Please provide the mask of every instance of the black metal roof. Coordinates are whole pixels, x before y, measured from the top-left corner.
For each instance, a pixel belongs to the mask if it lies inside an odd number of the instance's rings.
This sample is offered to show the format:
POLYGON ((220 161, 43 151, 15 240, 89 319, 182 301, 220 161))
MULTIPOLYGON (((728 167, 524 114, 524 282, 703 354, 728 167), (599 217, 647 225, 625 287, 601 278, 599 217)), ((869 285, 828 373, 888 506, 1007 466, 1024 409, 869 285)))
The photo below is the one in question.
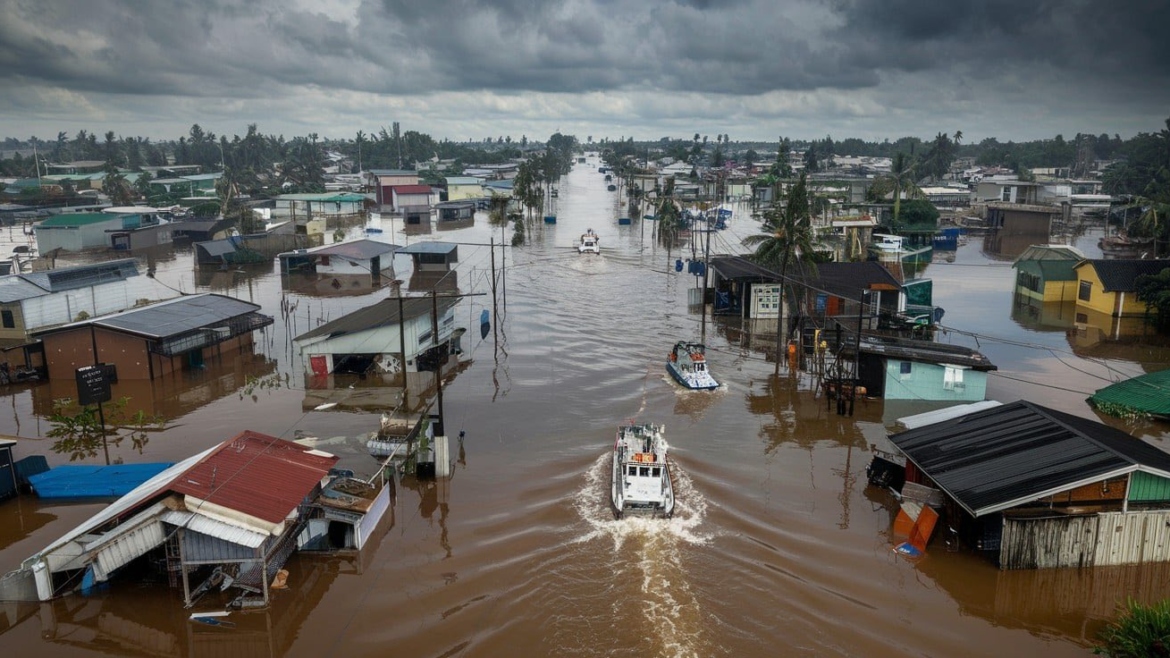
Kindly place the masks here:
POLYGON ((974 516, 989 514, 1083 485, 1138 470, 1170 478, 1170 454, 1112 427, 1024 401, 1019 401, 893 435, 889 438, 921 471, 974 516))
POLYGON ((30 334, 39 336, 90 324, 155 339, 165 339, 221 323, 225 321, 256 313, 261 307, 255 304, 219 294, 205 293, 196 295, 183 296, 150 305, 40 331, 30 334))
POLYGON ((441 296, 434 301, 429 297, 402 298, 402 315, 399 314, 399 298, 388 298, 328 322, 295 338, 298 341, 321 337, 330 337, 399 324, 401 316, 410 319, 431 313, 436 302, 440 314, 457 303, 458 298, 441 296))
MULTIPOLYGON (((885 336, 863 335, 860 344, 860 351, 864 354, 872 354, 904 360, 929 363, 965 366, 978 371, 989 371, 998 369, 985 355, 971 348, 925 340, 903 339, 885 336)), ((845 354, 852 354, 853 349, 847 349, 845 354)))
POLYGON ((879 289, 887 289, 900 290, 902 286, 898 279, 883 265, 875 261, 863 261, 861 262, 830 262, 817 264, 815 272, 808 271, 802 278, 807 285, 845 299, 860 299, 862 290, 879 289))
POLYGON ((1112 259, 1091 259, 1083 262, 1080 266, 1086 263, 1091 264, 1095 270, 1102 283, 1105 292, 1130 292, 1134 290, 1137 277, 1143 275, 1155 275, 1170 266, 1170 260, 1112 259))
POLYGON ((780 277, 778 273, 763 267, 741 256, 717 256, 709 259, 711 269, 726 279, 737 280, 748 280, 760 282, 778 281, 780 277))

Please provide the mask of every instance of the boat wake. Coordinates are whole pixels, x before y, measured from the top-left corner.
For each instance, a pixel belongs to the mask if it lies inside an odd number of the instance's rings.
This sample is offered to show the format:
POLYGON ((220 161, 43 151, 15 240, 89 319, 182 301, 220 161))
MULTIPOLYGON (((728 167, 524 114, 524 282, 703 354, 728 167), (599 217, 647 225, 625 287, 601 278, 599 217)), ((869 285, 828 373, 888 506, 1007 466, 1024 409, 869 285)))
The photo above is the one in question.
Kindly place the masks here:
POLYGON ((672 469, 676 499, 674 514, 670 519, 640 517, 631 515, 616 520, 609 503, 612 454, 606 452, 594 462, 585 475, 585 481, 575 500, 576 510, 590 529, 573 543, 605 542, 611 545, 601 554, 611 556, 615 588, 627 591, 613 603, 615 618, 626 618, 634 610, 654 638, 655 654, 667 656, 689 656, 710 654, 712 638, 704 638, 703 631, 708 625, 700 608, 699 599, 686 578, 687 570, 683 560, 684 547, 707 545, 713 537, 698 531, 706 515, 707 501, 695 490, 689 477, 675 465, 672 469), (634 584, 637 592, 628 591, 634 584))

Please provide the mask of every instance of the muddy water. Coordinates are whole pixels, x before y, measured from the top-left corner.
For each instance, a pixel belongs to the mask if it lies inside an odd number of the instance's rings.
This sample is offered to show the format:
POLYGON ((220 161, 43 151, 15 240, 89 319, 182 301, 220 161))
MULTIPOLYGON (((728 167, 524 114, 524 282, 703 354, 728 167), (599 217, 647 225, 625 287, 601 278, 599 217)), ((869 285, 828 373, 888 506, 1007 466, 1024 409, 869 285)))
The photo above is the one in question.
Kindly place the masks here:
MULTIPOLYGON (((400 481, 396 505, 376 543, 362 555, 325 559, 294 555, 289 584, 267 611, 232 614, 233 628, 209 628, 187 622, 180 595, 161 587, 121 581, 90 597, 72 596, 44 605, 0 605, 4 649, 38 655, 774 656, 779 655, 1087 656, 1096 631, 1128 594, 1150 601, 1170 594, 1165 568, 1001 572, 978 556, 937 543, 915 564, 891 553, 894 506, 887 494, 865 487, 864 468, 894 415, 881 401, 860 402, 852 417, 836 415, 815 392, 812 380, 784 369, 778 379, 761 353, 744 348, 737 322, 720 321, 706 327, 712 370, 725 384, 713 393, 684 392, 667 380, 661 363, 674 340, 699 338, 701 323, 685 304, 692 277, 672 272, 675 257, 652 240, 652 223, 619 227, 617 201, 590 160, 560 185, 556 225, 536 225, 531 246, 507 252, 507 309, 497 343, 473 330, 490 297, 469 297, 459 309, 459 322, 472 328, 468 367, 444 388, 448 433, 466 432, 450 482, 400 481), (678 474, 679 508, 670 521, 614 520, 607 504, 608 449, 616 426, 629 419, 665 424, 678 474), (577 255, 573 244, 587 227, 601 235, 602 255, 577 255)), ((246 428, 290 438, 308 435, 360 473, 373 468, 359 437, 377 426, 377 412, 304 411, 303 368, 291 351, 291 336, 387 295, 384 289, 334 298, 285 291, 273 267, 198 274, 185 251, 155 260, 158 280, 185 292, 212 290, 257 302, 278 321, 258 342, 257 353, 152 387, 125 388, 136 404, 169 418, 169 428, 152 436, 141 455, 122 445, 112 453, 128 460, 177 460, 246 428)), ((1010 262, 986 257, 974 237, 953 258, 927 267, 949 331, 942 340, 980 347, 1001 369, 989 382, 989 397, 1006 401, 1022 397, 1092 418, 1083 398, 1111 378, 1139 373, 1170 360, 1157 349, 1134 347, 1103 356, 1064 334, 1013 320, 1010 262)), ((98 509, 99 504, 46 505, 27 498, 0 504, 0 568, 9 569, 98 509)), ((470 228, 409 235, 385 218, 378 238, 400 244, 429 238, 461 242, 459 286, 463 292, 487 292, 490 239, 501 237, 481 220, 470 228)), ((26 437, 35 449, 53 398, 72 393, 65 385, 17 389, 0 408, 0 431, 26 437)), ((739 240, 757 227, 742 207, 712 244, 715 252, 740 251, 739 240)), ((1164 447, 1169 427, 1150 423, 1122 427, 1164 447)))

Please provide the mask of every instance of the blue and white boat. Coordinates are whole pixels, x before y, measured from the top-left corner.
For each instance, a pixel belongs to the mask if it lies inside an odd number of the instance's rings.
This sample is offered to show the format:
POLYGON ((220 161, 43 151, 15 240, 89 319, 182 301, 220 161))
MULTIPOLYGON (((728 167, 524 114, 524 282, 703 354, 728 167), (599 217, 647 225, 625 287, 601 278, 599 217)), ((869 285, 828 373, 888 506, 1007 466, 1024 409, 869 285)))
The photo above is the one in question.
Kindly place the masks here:
POLYGON ((669 518, 673 513, 675 501, 667 452, 668 447, 664 437, 664 426, 651 424, 631 424, 619 427, 615 441, 612 466, 611 501, 616 518, 621 518, 627 514, 663 518, 669 518))
POLYGON ((684 341, 678 341, 667 357, 666 368, 669 374, 679 383, 689 389, 696 390, 709 390, 717 388, 719 384, 708 371, 705 356, 705 346, 700 343, 691 343, 684 341))

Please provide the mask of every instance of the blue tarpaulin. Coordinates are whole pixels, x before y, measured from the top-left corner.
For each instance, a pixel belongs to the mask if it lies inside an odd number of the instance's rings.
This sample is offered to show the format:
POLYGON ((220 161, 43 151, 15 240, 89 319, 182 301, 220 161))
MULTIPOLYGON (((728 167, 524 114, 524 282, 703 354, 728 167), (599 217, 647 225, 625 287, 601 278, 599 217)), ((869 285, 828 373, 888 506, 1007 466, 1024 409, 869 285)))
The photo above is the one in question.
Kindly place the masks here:
POLYGON ((54 499, 69 498, 105 498, 122 496, 174 464, 171 463, 147 463, 145 464, 122 464, 106 466, 88 465, 68 465, 55 467, 46 472, 30 476, 28 482, 38 497, 54 499))

